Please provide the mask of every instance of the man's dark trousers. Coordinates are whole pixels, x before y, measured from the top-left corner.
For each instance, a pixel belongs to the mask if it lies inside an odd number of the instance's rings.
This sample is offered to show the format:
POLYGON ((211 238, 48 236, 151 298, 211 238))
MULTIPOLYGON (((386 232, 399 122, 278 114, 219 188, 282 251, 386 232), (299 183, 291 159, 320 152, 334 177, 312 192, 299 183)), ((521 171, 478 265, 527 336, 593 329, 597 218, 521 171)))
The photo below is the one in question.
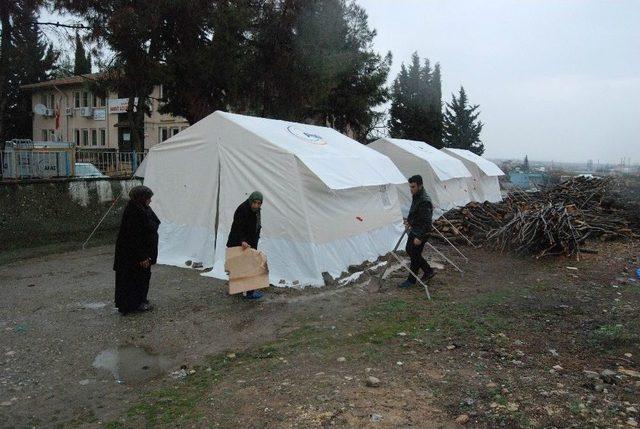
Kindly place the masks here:
MULTIPOLYGON (((422 254, 425 244, 424 240, 420 245, 416 246, 413 242, 415 238, 414 234, 409 234, 407 243, 406 247, 406 251, 409 256, 411 261, 410 265, 410 269, 412 273, 419 274, 419 270, 422 269, 425 274, 431 273, 432 269, 428 263, 423 257, 422 254)), ((410 273, 408 279, 409 283, 416 284, 416 279, 414 275, 410 273)))

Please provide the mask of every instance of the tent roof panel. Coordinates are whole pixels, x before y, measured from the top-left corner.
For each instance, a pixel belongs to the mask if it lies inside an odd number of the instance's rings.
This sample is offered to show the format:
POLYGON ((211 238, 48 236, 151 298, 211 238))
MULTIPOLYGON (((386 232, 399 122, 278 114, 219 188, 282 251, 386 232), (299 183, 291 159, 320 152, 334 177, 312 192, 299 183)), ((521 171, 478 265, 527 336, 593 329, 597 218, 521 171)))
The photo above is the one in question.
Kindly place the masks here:
POLYGON ((454 179, 456 178, 471 177, 471 174, 461 161, 423 142, 403 139, 383 138, 382 140, 394 145, 429 163, 429 164, 438 178, 443 181, 454 179))
POLYGON ((292 154, 305 164, 316 176, 331 189, 344 189, 365 186, 406 183, 406 179, 389 158, 330 128, 291 122, 247 116, 223 112, 216 112, 212 114, 228 120, 275 146, 292 154))
POLYGON ((470 151, 464 149, 446 148, 445 151, 449 152, 476 164, 480 170, 488 176, 501 176, 506 175, 497 165, 490 161, 470 151))

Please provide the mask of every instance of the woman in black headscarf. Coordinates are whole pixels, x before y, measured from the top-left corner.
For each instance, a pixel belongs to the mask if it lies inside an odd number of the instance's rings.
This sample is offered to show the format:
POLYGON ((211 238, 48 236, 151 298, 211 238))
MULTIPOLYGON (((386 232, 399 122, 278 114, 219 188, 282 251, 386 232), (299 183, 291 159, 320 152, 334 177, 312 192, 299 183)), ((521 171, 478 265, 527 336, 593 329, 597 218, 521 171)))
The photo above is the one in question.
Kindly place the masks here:
POLYGON ((158 248, 158 229, 161 222, 149 206, 153 193, 147 186, 135 186, 129 193, 130 199, 124 211, 116 244, 114 266, 116 274, 115 305, 123 315, 134 311, 147 311, 151 309, 147 297, 151 272, 150 267, 156 263, 158 248))

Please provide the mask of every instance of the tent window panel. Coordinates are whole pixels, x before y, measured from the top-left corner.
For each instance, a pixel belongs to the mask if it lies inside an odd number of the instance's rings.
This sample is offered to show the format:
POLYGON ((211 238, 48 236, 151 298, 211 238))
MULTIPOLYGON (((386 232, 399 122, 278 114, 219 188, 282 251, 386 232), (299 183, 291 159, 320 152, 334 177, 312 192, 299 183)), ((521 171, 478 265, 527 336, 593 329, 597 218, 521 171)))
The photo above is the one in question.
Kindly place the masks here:
POLYGON ((384 208, 387 209, 391 208, 391 202, 389 196, 388 190, 388 186, 386 185, 382 185, 379 187, 380 195, 381 193, 381 198, 383 205, 384 208))

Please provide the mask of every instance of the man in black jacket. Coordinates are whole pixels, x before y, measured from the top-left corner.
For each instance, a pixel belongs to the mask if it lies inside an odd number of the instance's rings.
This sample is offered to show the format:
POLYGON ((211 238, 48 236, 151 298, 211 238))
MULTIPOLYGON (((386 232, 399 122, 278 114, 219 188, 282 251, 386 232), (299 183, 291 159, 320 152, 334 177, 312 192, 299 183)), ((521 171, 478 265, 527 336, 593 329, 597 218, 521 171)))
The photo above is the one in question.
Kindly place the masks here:
MULTIPOLYGON (((408 216, 405 222, 405 226, 408 231, 408 236, 406 250, 411 259, 410 268, 413 273, 417 274, 421 268, 424 273, 421 279, 424 283, 432 278, 435 274, 434 270, 430 267, 427 261, 423 258, 422 253, 429 234, 431 229, 433 207, 430 199, 423 187, 423 178, 419 175, 414 175, 408 180, 412 197, 412 202, 408 216)), ((398 286, 405 288, 416 284, 416 279, 414 275, 410 273, 408 279, 398 286)))
MULTIPOLYGON (((238 206, 235 212, 227 243, 227 247, 235 247, 240 246, 245 250, 249 248, 257 249, 260 236, 261 226, 261 208, 263 201, 263 196, 260 192, 256 191, 250 195, 248 199, 238 206)), ((245 298, 250 299, 259 299, 263 295, 258 291, 250 291, 246 293, 245 298)))

